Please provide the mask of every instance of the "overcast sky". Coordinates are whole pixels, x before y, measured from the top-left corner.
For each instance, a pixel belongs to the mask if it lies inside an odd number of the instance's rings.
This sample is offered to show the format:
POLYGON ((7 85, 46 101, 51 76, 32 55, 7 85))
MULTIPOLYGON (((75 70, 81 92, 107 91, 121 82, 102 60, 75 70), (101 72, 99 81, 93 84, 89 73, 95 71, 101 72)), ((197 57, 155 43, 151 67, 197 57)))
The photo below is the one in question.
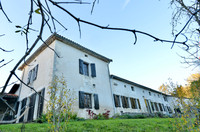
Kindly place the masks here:
MULTIPOLYGON (((176 54, 183 55, 185 54, 176 44, 171 50, 171 44, 169 43, 154 42, 154 40, 144 35, 138 35, 138 40, 136 45, 133 45, 134 41, 133 34, 128 32, 104 30, 84 24, 81 24, 82 37, 80 38, 78 27, 76 22, 65 13, 52 8, 53 15, 65 25, 68 29, 67 31, 58 26, 57 29, 58 34, 70 39, 88 48, 113 60, 110 64, 110 73, 151 88, 156 89, 163 83, 167 82, 168 78, 172 78, 173 81, 184 85, 184 80, 191 74, 196 72, 199 69, 191 70, 193 68, 184 68, 187 66, 180 63, 183 60, 176 54)), ((92 5, 63 5, 72 13, 78 17, 103 26, 118 27, 134 29, 144 31, 160 38, 173 40, 173 36, 171 34, 171 24, 170 26, 172 10, 170 7, 169 2, 165 0, 160 1, 158 0, 153 0, 149 1, 145 0, 110 0, 106 1, 100 0, 99 4, 96 4, 92 16, 90 13, 92 5)), ((0 34, 4 34, 6 35, 0 38, 0 47, 7 49, 14 49, 14 52, 10 53, 5 53, 0 50, 0 60, 5 59, 5 62, 14 59, 10 64, 0 69, 0 85, 3 86, 9 74, 9 72, 25 52, 25 37, 15 33, 16 29, 14 25, 18 25, 22 26, 26 24, 28 16, 29 2, 25 0, 15 1, 8 0, 2 2, 4 9, 13 23, 8 23, 2 12, 0 12, 0 34)), ((37 29, 39 25, 40 16, 36 14, 33 19, 34 24, 32 28, 37 29)), ((43 37, 44 40, 48 38, 51 34, 46 28, 43 37)), ((34 33, 30 39, 30 45, 36 37, 34 33)), ((21 71, 16 73, 21 77, 21 71)), ((39 42, 37 47, 43 43, 39 42)), ((182 37, 178 39, 184 41, 182 37)), ((16 80, 14 77, 11 82, 16 80)))

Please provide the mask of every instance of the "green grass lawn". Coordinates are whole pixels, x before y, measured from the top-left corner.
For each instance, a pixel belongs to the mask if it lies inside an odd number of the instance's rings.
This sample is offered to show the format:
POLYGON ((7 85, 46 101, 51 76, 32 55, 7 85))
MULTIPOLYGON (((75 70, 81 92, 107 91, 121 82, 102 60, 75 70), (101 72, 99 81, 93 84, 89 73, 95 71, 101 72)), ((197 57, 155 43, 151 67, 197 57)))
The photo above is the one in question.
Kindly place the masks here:
MULTIPOLYGON (((69 132, 104 132, 108 131, 117 132, 171 132, 173 131, 170 122, 172 119, 166 118, 147 118, 145 119, 122 119, 102 120, 96 120, 76 121, 72 121, 68 123, 67 127, 69 132)), ((29 123, 25 124, 25 131, 30 132, 39 132, 48 131, 48 124, 46 123, 41 124, 37 123, 29 123)), ((0 125, 0 132, 21 132, 21 130, 22 124, 11 124, 7 125, 0 125)))

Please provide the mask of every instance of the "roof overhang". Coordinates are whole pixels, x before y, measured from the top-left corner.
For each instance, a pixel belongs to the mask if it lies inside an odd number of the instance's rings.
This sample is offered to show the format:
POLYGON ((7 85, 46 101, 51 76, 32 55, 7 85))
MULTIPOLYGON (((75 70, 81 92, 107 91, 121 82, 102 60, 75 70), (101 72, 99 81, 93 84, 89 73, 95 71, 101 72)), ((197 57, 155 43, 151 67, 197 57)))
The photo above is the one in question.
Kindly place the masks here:
POLYGON ((21 65, 18 69, 21 70, 28 64, 30 64, 30 62, 32 62, 41 52, 47 48, 48 48, 48 47, 53 41, 57 40, 62 42, 68 45, 84 52, 99 59, 104 61, 108 63, 112 62, 112 59, 110 59, 95 52, 87 48, 86 48, 79 44, 64 37, 56 33, 52 34, 37 50, 26 60, 26 62, 21 65))
POLYGON ((124 82, 129 84, 135 86, 148 90, 154 92, 164 95, 168 96, 168 95, 159 91, 153 89, 139 84, 128 80, 122 78, 115 75, 111 75, 111 78, 124 82))

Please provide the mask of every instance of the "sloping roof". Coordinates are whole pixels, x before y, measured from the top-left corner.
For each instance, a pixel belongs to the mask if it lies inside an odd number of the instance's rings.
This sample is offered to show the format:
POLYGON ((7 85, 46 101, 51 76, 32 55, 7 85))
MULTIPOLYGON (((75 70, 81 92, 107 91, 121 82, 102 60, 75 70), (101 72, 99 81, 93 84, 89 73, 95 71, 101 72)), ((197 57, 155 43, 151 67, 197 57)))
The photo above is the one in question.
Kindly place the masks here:
POLYGON ((161 92, 150 88, 139 84, 128 80, 122 78, 115 75, 110 75, 111 78, 124 82, 134 86, 136 86, 147 90, 161 94, 169 96, 166 94, 161 92))
POLYGON ((4 93, 3 98, 16 98, 14 99, 18 98, 18 95, 14 94, 4 93))
POLYGON ((15 93, 18 89, 20 85, 21 84, 14 84, 13 86, 8 93, 11 94, 15 94, 15 93))
POLYGON ((47 48, 47 45, 50 45, 54 40, 58 40, 72 47, 82 51, 88 54, 104 61, 110 63, 108 62, 112 62, 112 59, 110 59, 95 52, 87 48, 86 48, 79 44, 64 37, 56 33, 52 34, 45 42, 45 44, 43 44, 29 57, 26 61, 26 63, 24 63, 17 69, 21 70, 25 67, 24 66, 28 64, 36 58, 43 50, 47 48))

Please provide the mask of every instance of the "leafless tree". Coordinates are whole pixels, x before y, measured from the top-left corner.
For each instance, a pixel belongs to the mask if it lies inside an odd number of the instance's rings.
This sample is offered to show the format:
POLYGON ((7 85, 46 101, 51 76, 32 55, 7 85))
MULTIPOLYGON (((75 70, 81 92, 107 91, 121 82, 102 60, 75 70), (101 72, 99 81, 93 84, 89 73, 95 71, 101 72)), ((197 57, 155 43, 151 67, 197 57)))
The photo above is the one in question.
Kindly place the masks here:
POLYGON ((188 64, 188 66, 192 66, 195 68, 200 66, 200 24, 200 0, 189 0, 191 1, 185 0, 171 0, 171 5, 174 9, 174 11, 172 15, 172 34, 176 34, 175 37, 175 38, 181 33, 185 35, 188 39, 189 40, 187 44, 188 44, 190 48, 188 50, 182 49, 185 50, 188 54, 188 56, 180 56, 182 57, 184 61, 182 62, 188 64), (184 25, 184 27, 183 29, 179 31, 178 28, 180 25, 184 25), (186 25, 185 22, 185 21, 187 21, 186 25))

